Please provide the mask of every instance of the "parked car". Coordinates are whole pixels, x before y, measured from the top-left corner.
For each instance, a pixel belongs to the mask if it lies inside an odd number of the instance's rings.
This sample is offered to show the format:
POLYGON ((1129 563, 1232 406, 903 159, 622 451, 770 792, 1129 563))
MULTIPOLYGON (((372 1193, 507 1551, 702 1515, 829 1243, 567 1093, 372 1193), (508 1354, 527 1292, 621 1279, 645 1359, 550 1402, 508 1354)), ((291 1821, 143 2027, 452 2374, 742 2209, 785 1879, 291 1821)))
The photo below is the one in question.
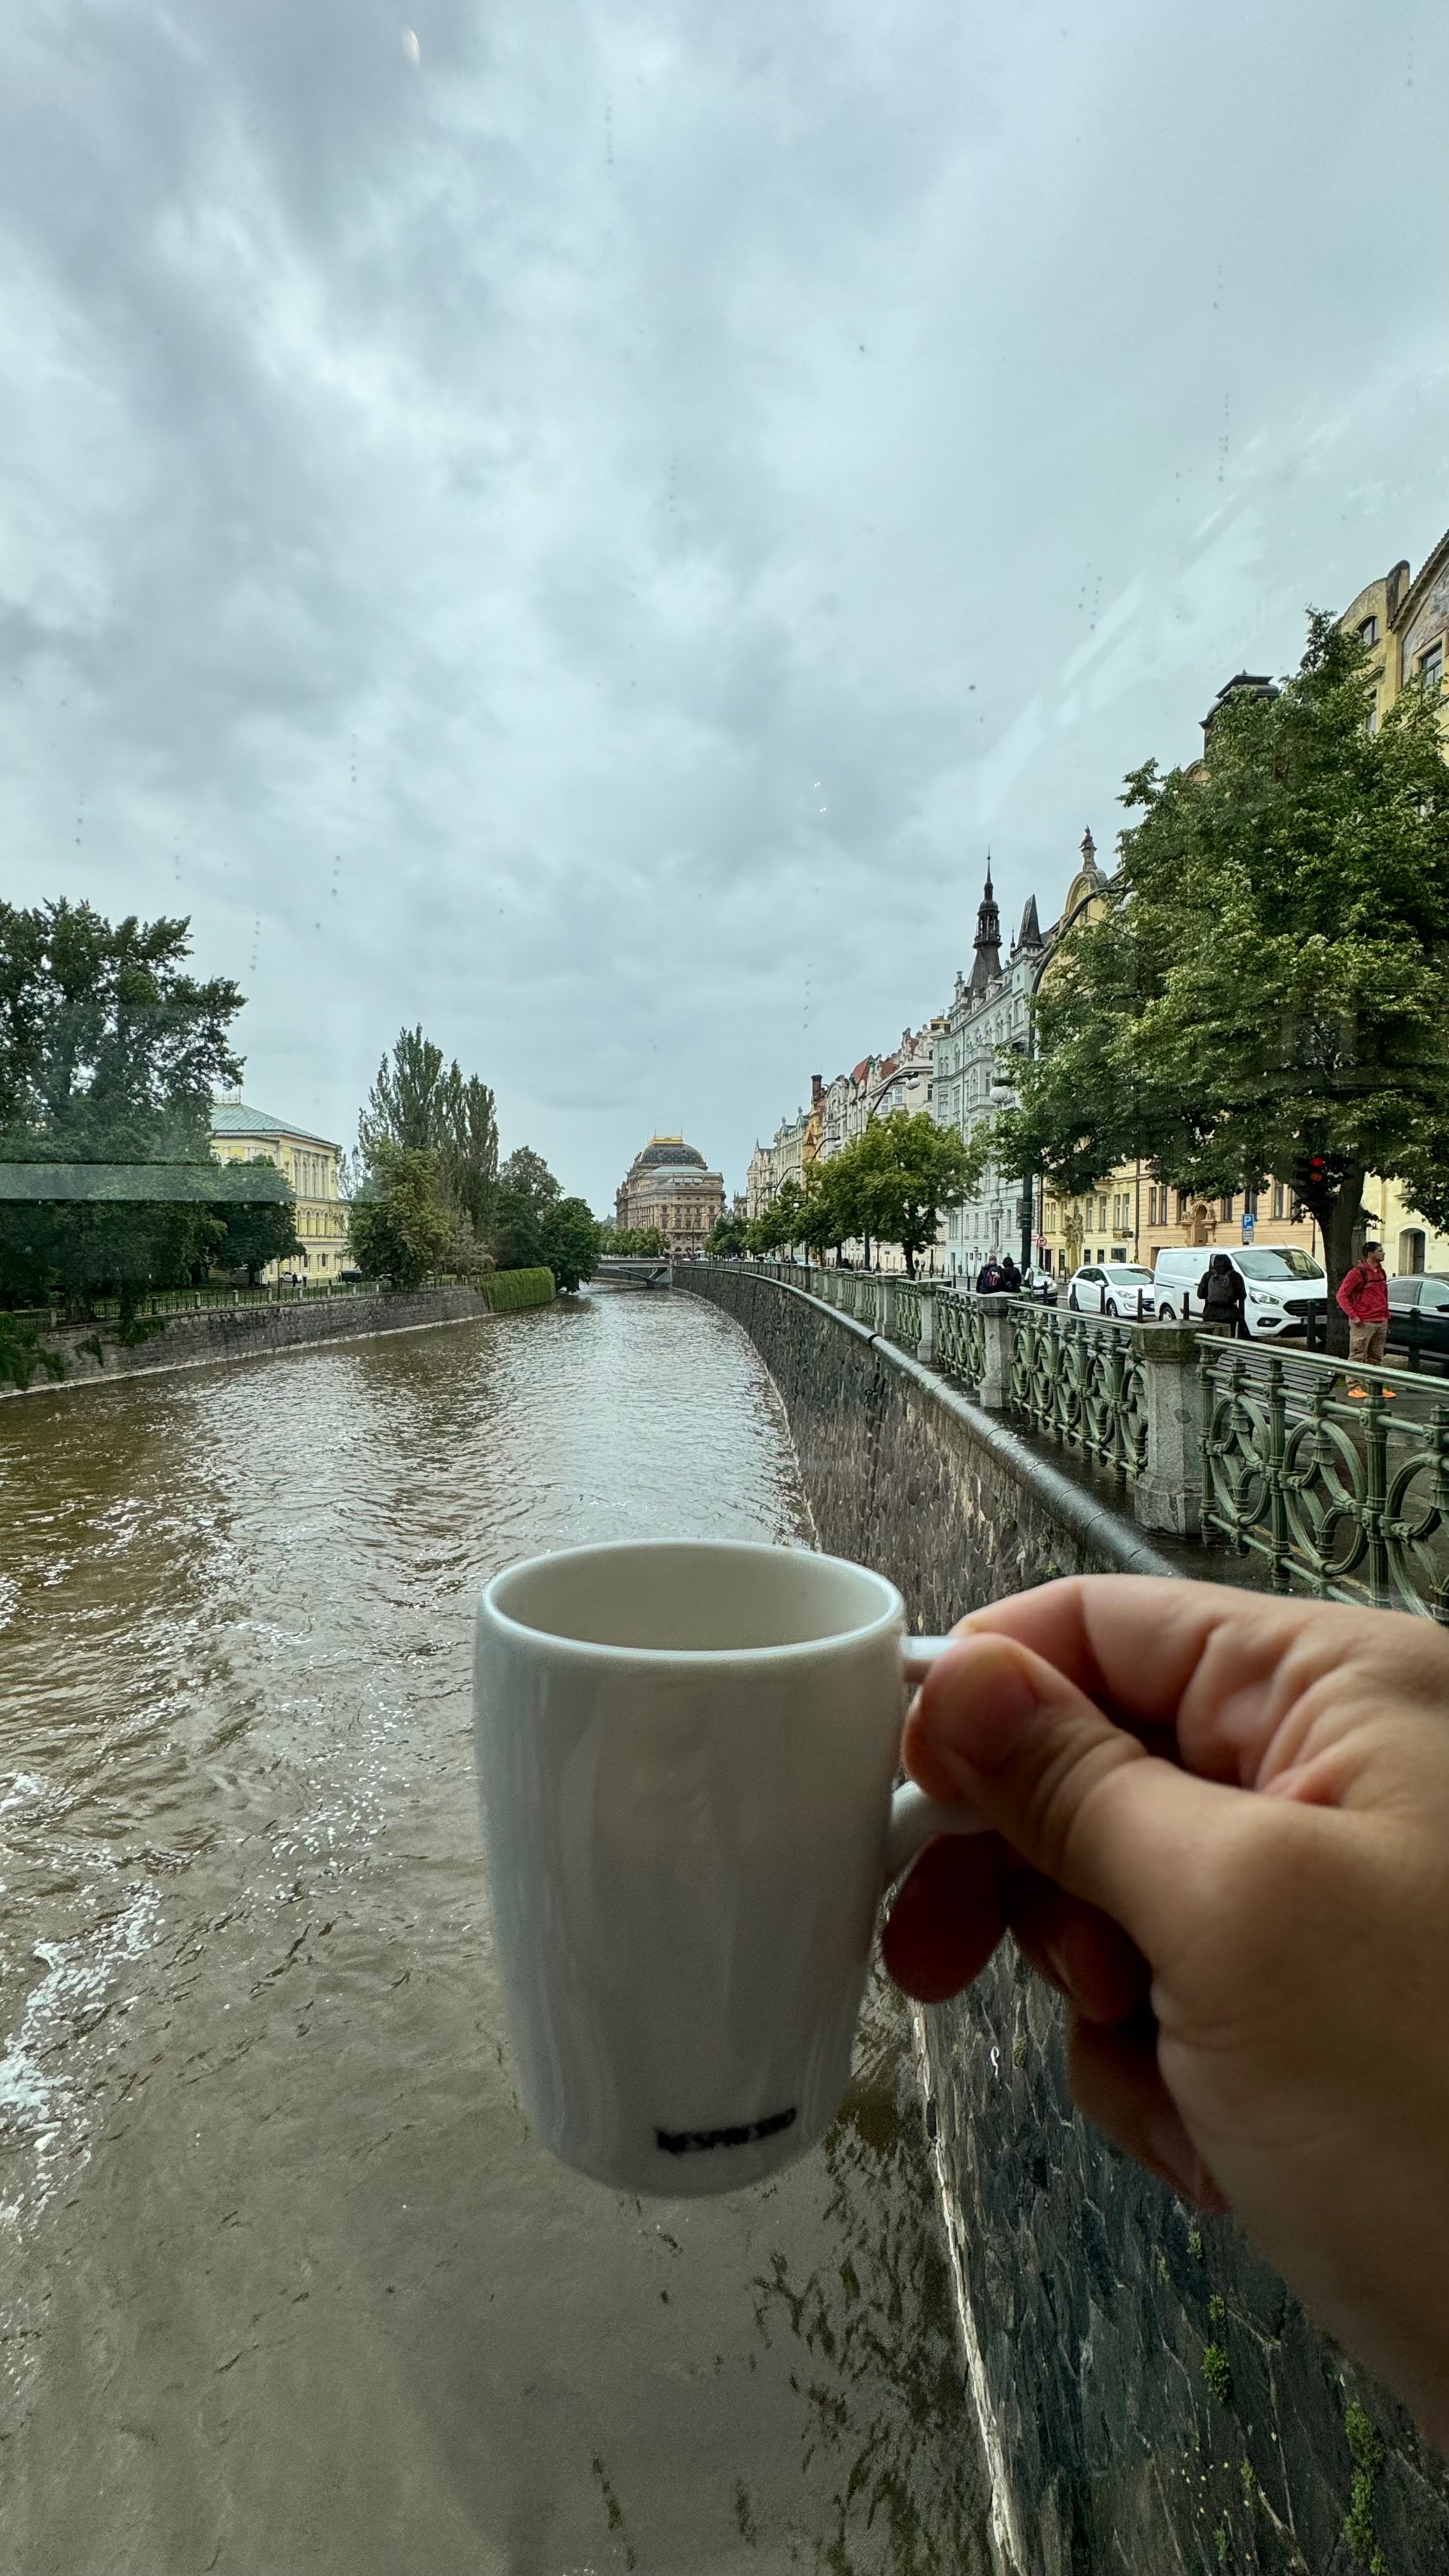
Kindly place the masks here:
POLYGON ((1068 1283, 1066 1303, 1071 1311, 1093 1312, 1132 1320, 1153 1318, 1157 1310, 1153 1274, 1143 1266, 1125 1263, 1083 1264, 1073 1273, 1068 1283))
POLYGON ((1061 1283, 1054 1273, 1040 1265, 1032 1264, 1023 1272, 1020 1293, 1048 1302, 1054 1302, 1061 1283))
MULTIPOLYGON (((1251 1338, 1273 1338, 1307 1329, 1310 1313, 1322 1322, 1327 1313, 1327 1279, 1322 1267, 1295 1246, 1250 1247, 1227 1249, 1227 1259, 1245 1282, 1245 1321, 1251 1338)), ((1203 1311, 1196 1289, 1213 1256, 1213 1248, 1191 1247, 1160 1251, 1154 1271, 1159 1321, 1193 1320, 1203 1311)))
POLYGON ((1392 1277, 1388 1284, 1390 1312, 1387 1340, 1390 1350, 1407 1352, 1411 1359, 1419 1352, 1437 1362, 1449 1363, 1449 1273, 1415 1273, 1392 1277))

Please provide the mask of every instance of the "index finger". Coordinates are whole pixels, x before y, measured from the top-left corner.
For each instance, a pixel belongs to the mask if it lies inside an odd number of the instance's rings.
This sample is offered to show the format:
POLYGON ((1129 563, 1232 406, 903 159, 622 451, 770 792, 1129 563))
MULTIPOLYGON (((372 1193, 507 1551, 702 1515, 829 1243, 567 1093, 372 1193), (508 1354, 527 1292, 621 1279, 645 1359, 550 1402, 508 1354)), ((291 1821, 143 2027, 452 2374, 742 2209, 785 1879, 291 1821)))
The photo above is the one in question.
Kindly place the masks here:
POLYGON ((1382 1694, 1387 1664, 1399 1689, 1441 1701, 1449 1684, 1449 1643, 1429 1624, 1395 1614, 1247 1592, 1235 1586, 1137 1576, 1080 1576, 1060 1580, 988 1605, 960 1622, 955 1634, 997 1633, 1024 1644, 1075 1683, 1098 1707, 1132 1727, 1171 1727, 1183 1764, 1201 1777, 1260 1788, 1298 1748, 1283 1741, 1290 1712, 1312 1713, 1317 1685, 1332 1676, 1339 1699, 1382 1694))

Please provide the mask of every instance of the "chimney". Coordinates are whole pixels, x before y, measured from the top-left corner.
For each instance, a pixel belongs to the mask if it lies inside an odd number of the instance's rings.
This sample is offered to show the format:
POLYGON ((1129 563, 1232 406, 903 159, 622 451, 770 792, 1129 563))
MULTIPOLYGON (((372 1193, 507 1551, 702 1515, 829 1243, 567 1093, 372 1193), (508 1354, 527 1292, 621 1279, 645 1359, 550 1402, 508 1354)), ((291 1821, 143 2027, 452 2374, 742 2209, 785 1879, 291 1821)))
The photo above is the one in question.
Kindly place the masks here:
POLYGON ((811 1075, 811 1101, 812 1109, 820 1103, 824 1094, 823 1077, 818 1073, 811 1075))

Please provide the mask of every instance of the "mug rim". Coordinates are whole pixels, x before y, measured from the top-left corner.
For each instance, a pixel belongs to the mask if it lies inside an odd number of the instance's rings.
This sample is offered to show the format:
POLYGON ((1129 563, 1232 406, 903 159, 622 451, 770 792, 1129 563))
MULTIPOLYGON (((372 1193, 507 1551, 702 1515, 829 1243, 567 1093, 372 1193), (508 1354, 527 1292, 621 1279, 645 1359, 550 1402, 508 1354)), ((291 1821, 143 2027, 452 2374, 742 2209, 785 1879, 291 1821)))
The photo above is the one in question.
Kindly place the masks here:
POLYGON ((645 1662, 656 1669, 672 1666, 721 1670, 733 1664, 755 1669, 768 1662, 794 1661, 850 1651, 893 1630, 905 1637, 906 1625, 903 1599, 889 1578, 852 1560, 809 1548, 790 1548, 763 1541, 675 1538, 659 1540, 629 1538, 542 1551, 497 1570, 482 1586, 477 1614, 512 1635, 574 1658, 622 1664, 645 1662), (564 1635, 516 1617, 499 1605, 494 1595, 508 1581, 566 1558, 607 1557, 652 1550, 692 1551, 701 1554, 791 1556, 813 1565, 838 1567, 877 1586, 884 1596, 879 1614, 859 1624, 821 1636, 774 1644, 717 1648, 623 1645, 564 1635))

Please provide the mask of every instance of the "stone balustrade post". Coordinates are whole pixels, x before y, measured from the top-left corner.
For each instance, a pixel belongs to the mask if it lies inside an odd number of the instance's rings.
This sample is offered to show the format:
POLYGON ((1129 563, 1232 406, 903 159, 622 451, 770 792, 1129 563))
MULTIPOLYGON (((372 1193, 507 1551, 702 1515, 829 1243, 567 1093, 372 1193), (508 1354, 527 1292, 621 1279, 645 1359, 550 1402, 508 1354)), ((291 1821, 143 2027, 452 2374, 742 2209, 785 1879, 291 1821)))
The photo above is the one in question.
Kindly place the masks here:
POLYGON ((982 1295, 976 1301, 983 1323, 984 1362, 981 1381, 975 1392, 975 1399, 984 1411, 1004 1411, 1009 1403, 1011 1377, 1011 1327, 1010 1299, 1005 1295, 982 1295))
POLYGON ((918 1289, 920 1322, 916 1357, 924 1366, 935 1366, 935 1312, 936 1282, 922 1281, 918 1289))
POLYGON ((1131 1488, 1135 1518, 1141 1526, 1188 1538, 1200 1535, 1203 1486, 1203 1388, 1198 1362, 1199 1332, 1186 1326, 1152 1324, 1132 1328, 1132 1347, 1141 1364, 1146 1402, 1146 1453, 1144 1466, 1131 1488))
POLYGON ((877 1334, 884 1339, 893 1340, 896 1316, 896 1284, 893 1278, 882 1274, 879 1284, 878 1309, 875 1327, 877 1334))

